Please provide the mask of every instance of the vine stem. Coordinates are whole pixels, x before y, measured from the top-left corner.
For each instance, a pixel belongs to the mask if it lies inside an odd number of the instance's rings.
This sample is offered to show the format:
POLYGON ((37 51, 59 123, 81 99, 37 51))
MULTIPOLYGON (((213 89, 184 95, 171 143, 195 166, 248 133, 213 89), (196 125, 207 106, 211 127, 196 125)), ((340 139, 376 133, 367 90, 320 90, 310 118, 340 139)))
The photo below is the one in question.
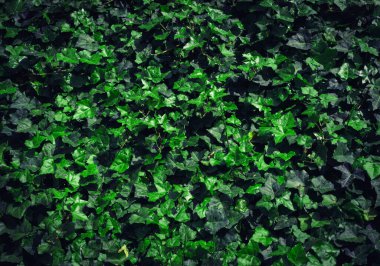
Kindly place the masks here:
POLYGON ((154 53, 151 54, 153 55, 160 55, 168 52, 175 49, 176 48, 180 46, 180 44, 178 44, 173 48, 171 48, 160 52, 154 53))
POLYGON ((227 127, 226 118, 224 110, 221 105, 220 102, 218 106, 222 114, 223 118, 224 130, 223 129, 226 139, 226 144, 228 145, 226 145, 229 152, 230 146, 229 148, 228 136, 227 127))

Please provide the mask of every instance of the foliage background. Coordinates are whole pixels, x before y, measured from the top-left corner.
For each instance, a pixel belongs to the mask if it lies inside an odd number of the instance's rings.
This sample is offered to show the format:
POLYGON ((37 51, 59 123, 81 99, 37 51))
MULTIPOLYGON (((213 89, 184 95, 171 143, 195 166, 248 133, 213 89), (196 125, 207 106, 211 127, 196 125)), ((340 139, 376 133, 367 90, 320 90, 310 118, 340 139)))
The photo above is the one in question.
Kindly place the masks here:
POLYGON ((255 265, 375 265, 379 256, 380 156, 380 81, 379 70, 380 2, 359 0, 229 1, 86 1, 0 0, 0 139, 0 262, 5 265, 255 265), (118 250, 125 244, 129 255, 118 250))

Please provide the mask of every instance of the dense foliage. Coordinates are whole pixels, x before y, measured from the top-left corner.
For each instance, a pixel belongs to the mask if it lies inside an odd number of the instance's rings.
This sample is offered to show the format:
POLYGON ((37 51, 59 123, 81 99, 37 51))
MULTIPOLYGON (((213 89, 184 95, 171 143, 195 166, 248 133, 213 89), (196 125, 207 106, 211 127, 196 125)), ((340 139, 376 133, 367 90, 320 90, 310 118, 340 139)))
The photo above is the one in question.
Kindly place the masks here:
POLYGON ((0 261, 2 265, 250 265, 371 265, 380 257, 380 73, 380 4, 379 0, 205 1, 180 0, 172 1, 138 1, 0 0, 0 261))

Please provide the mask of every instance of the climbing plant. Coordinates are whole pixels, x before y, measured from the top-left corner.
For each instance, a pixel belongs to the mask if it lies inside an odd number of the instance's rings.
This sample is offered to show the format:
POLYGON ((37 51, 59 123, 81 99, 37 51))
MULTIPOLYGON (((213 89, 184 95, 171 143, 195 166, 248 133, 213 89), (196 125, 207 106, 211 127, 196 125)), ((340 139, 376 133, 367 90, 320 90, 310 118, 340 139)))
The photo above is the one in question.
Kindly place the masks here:
POLYGON ((232 1, 228 0, 198 1, 183 0, 167 1, 138 1, 0 0, 0 263, 6 265, 317 265, 374 265, 379 256, 380 156, 380 37, 380 2, 363 0, 232 1))

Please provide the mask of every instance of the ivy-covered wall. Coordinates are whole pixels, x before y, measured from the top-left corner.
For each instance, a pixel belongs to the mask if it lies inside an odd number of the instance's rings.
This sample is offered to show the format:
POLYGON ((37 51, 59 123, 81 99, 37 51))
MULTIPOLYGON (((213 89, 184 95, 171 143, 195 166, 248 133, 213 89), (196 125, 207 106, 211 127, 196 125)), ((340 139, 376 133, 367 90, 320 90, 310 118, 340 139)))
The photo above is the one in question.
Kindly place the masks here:
POLYGON ((380 73, 380 2, 376 0, 260 0, 256 1, 224 0, 201 1, 183 0, 167 1, 85 0, 0 0, 0 264, 5 265, 293 265, 377 265, 380 254, 380 73))

